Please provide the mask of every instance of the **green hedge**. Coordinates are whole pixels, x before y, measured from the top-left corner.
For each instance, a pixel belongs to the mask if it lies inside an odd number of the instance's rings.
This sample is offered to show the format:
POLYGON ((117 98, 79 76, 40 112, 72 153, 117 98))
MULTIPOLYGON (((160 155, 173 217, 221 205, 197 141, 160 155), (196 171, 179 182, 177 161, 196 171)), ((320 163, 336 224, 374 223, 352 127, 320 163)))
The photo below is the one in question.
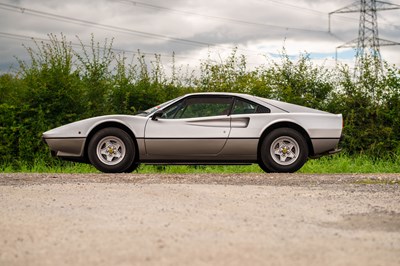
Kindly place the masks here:
POLYGON ((346 137, 342 145, 348 154, 364 154, 377 158, 389 158, 397 155, 400 145, 400 68, 384 64, 383 71, 377 74, 373 71, 374 58, 365 59, 363 77, 355 79, 347 66, 340 65, 334 70, 322 66, 314 65, 308 55, 301 55, 295 62, 283 51, 280 59, 272 60, 255 69, 248 69, 246 58, 233 50, 231 56, 221 63, 216 63, 209 60, 202 62, 199 68, 192 72, 173 66, 170 76, 165 74, 165 66, 157 55, 148 62, 140 52, 129 62, 126 55, 113 52, 111 41, 101 45, 93 40, 89 48, 83 45, 79 48, 75 48, 62 36, 49 35, 49 42, 35 43, 34 47, 26 47, 31 60, 27 62, 19 60, 19 67, 14 74, 4 74, 0 76, 0 127, 1 149, 0 158, 3 164, 11 164, 18 168, 19 163, 32 164, 38 160, 51 162, 47 148, 41 141, 41 133, 47 130, 74 121, 98 115, 118 113, 123 114, 132 114, 189 92, 210 91, 241 92, 276 99, 336 113, 342 113, 345 121, 344 133, 346 137))

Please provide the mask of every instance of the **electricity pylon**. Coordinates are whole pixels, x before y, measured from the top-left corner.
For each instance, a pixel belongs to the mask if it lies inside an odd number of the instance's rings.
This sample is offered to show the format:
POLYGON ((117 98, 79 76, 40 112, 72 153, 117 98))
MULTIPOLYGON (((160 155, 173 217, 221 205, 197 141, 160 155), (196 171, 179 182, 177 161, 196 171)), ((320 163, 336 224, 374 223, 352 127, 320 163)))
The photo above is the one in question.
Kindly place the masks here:
POLYGON ((382 69, 382 64, 380 50, 380 46, 385 46, 400 45, 400 43, 379 38, 377 18, 377 11, 400 9, 400 5, 398 5, 386 2, 373 0, 361 0, 329 13, 329 32, 331 32, 330 19, 332 14, 345 13, 351 13, 358 12, 360 13, 358 38, 355 39, 337 47, 336 49, 343 48, 356 48, 356 61, 354 75, 356 77, 361 77, 363 73, 363 63, 367 57, 371 57, 375 60, 374 69, 376 77, 382 69))

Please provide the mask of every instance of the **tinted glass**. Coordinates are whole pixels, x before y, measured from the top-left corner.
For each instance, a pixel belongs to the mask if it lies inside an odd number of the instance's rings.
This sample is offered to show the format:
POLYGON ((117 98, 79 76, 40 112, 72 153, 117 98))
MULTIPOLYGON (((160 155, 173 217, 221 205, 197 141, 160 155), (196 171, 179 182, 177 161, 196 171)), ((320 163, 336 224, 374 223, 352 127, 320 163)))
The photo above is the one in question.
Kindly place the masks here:
POLYGON ((232 110, 232 114, 244 114, 263 113, 270 113, 270 110, 267 108, 258 104, 240 99, 236 99, 232 110))
POLYGON ((172 119, 189 118, 202 117, 224 115, 229 115, 232 103, 232 97, 191 97, 168 108, 164 112, 162 118, 172 119))

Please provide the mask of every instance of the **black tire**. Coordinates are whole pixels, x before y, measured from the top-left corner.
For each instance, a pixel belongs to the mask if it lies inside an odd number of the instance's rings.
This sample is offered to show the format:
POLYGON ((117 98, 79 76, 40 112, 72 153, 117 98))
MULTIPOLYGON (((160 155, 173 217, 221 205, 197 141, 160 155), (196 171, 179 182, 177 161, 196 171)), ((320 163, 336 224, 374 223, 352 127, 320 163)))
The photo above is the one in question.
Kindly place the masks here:
POLYGON ((129 168, 124 171, 126 173, 130 173, 136 170, 140 165, 140 163, 139 163, 135 161, 136 162, 133 162, 129 168))
POLYGON ((259 162, 260 167, 266 172, 275 172, 290 173, 295 172, 301 168, 306 163, 309 153, 309 149, 306 140, 302 134, 291 128, 279 128, 272 131, 264 138, 260 147, 259 162))
POLYGON ((94 134, 89 143, 88 148, 88 155, 90 163, 100 171, 107 173, 115 173, 132 172, 139 164, 135 162, 136 152, 135 143, 128 133, 121 129, 117 128, 104 128, 94 134))

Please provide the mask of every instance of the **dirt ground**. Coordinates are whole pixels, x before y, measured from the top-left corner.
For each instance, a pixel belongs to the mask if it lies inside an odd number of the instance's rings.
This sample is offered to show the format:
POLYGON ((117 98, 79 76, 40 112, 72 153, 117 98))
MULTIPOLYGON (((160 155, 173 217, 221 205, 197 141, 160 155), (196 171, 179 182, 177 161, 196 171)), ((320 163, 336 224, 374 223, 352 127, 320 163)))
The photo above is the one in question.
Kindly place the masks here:
POLYGON ((94 174, 79 175, 67 174, 0 174, 0 265, 325 265, 400 265, 400 174, 362 175, 253 174, 192 174, 182 175, 162 174, 156 175, 124 174, 116 175, 94 174))

